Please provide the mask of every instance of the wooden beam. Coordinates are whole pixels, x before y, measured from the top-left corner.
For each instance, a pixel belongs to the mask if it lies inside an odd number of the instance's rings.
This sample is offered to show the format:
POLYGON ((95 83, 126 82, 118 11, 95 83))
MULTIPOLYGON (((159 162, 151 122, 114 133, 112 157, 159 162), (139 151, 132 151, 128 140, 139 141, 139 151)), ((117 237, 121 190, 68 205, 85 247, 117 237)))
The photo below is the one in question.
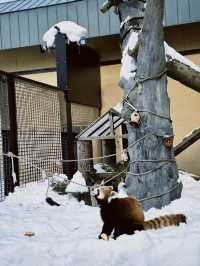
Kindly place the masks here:
POLYGON ((200 139, 200 128, 199 128, 197 129, 196 129, 182 140, 179 144, 174 147, 174 152, 176 157, 178 155, 189 147, 193 144, 200 139))
POLYGON ((111 112, 109 114, 109 119, 110 129, 111 135, 114 135, 114 129, 113 116, 111 112))

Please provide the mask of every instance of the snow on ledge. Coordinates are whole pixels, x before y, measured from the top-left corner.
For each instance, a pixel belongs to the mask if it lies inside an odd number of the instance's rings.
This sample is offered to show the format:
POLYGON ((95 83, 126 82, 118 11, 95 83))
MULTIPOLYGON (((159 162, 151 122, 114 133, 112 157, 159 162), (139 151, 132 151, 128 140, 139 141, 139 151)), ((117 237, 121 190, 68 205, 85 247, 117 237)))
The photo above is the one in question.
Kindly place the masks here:
POLYGON ((55 37, 58 31, 55 27, 57 27, 60 31, 61 33, 66 34, 67 38, 72 42, 78 42, 82 39, 86 37, 87 33, 87 30, 83 27, 79 25, 74 22, 70 21, 63 21, 61 22, 60 22, 51 27, 49 30, 45 32, 42 39, 45 45, 42 47, 45 49, 50 48, 55 46, 55 37))
POLYGON ((84 178, 81 172, 79 171, 77 171, 73 176, 72 180, 71 181, 67 187, 65 191, 65 192, 72 193, 81 193, 88 192, 88 188, 83 186, 86 186, 86 183, 84 178))
POLYGON ((122 102, 119 102, 118 104, 113 107, 113 109, 120 113, 122 113, 122 110, 123 106, 122 102))
POLYGON ((95 169, 97 173, 106 173, 106 172, 103 168, 103 164, 101 163, 96 164, 94 165, 94 169, 95 169))
POLYGON ((164 43, 164 44, 166 56, 167 61, 174 60, 180 61, 179 62, 184 64, 197 71, 200 72, 200 67, 191 61, 191 60, 184 56, 178 53, 175 49, 170 46, 165 42, 164 43))

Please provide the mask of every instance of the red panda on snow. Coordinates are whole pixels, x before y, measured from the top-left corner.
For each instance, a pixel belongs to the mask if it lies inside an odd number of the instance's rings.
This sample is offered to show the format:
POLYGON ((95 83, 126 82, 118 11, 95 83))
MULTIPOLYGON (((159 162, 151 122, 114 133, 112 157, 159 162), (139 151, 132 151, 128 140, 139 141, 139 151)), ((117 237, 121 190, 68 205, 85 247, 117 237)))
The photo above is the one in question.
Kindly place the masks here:
POLYGON ((150 220, 144 221, 144 213, 141 205, 137 199, 132 197, 118 198, 112 198, 113 190, 113 186, 103 186, 96 189, 93 193, 97 201, 100 206, 100 213, 104 224, 99 238, 104 240, 108 240, 108 238, 114 229, 114 239, 123 234, 131 235, 137 230, 159 229, 160 228, 173 225, 177 226, 181 223, 186 223, 186 216, 182 214, 177 214, 161 216, 157 218, 150 220))

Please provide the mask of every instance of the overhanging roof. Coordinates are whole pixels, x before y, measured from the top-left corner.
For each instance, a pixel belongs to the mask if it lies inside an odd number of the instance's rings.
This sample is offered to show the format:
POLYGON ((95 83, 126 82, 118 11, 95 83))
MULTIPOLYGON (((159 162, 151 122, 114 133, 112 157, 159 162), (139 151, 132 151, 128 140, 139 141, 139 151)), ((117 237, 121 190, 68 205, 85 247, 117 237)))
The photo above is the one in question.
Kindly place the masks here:
MULTIPOLYGON (((119 18, 112 11, 112 10, 103 15, 100 11, 100 7, 105 0, 19 0, 0 4, 0 49, 7 49, 23 47, 27 47, 40 44, 45 31, 58 22, 65 20, 71 20, 83 26, 88 29, 88 36, 89 38, 119 34, 119 18)), ((166 6, 165 11, 165 26, 170 26, 188 23, 199 22, 200 20, 200 0, 166 0, 165 3, 166 6)))
POLYGON ((121 116, 121 115, 116 109, 112 108, 91 124, 78 135, 77 138, 79 140, 84 140, 101 139, 105 139, 114 138, 115 134, 115 130, 124 123, 125 123, 125 121, 121 116))
POLYGON ((10 13, 20 11, 29 10, 37 8, 44 7, 61 4, 70 2, 74 2, 77 0, 15 0, 17 1, 13 1, 2 3, 0 5, 0 14, 6 13, 10 13))

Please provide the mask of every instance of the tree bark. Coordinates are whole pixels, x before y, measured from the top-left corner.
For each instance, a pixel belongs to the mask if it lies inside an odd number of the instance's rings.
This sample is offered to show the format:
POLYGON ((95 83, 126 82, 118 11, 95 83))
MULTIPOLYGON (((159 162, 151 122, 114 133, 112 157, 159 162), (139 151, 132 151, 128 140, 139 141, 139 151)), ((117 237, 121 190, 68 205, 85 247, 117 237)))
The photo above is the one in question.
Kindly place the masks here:
MULTIPOLYGON (((173 131, 170 119, 170 104, 167 92, 167 78, 163 71, 166 67, 163 26, 162 26, 164 7, 164 0, 148 0, 139 45, 138 55, 135 61, 137 63, 136 76, 133 75, 127 82, 122 81, 124 92, 124 98, 128 98, 128 102, 143 112, 139 112, 142 122, 138 128, 129 123, 128 128, 128 133, 130 164, 129 171, 126 180, 127 191, 129 195, 134 196, 140 199, 145 210, 154 207, 160 208, 165 205, 169 204, 172 200, 179 197, 182 189, 182 185, 177 183, 178 175, 177 167, 175 162, 173 149, 163 145, 163 140, 168 136, 173 136, 173 131), (146 81, 137 83, 135 79, 147 78, 146 81), (139 142, 131 147, 137 141, 139 142)), ((128 2, 122 2, 119 6, 120 15, 123 21, 128 17, 141 17, 141 8, 129 8, 135 6, 137 1, 130 1, 128 2)), ((123 112, 125 119, 130 122, 131 111, 129 106, 124 105, 123 112)), ((130 31, 122 41, 122 50, 126 50, 127 43, 133 31, 130 31)))
POLYGON ((189 87, 197 92, 199 92, 200 94, 200 72, 185 64, 175 59, 170 59, 172 60, 167 61, 167 75, 171 78, 178 81, 184 85, 189 87))

